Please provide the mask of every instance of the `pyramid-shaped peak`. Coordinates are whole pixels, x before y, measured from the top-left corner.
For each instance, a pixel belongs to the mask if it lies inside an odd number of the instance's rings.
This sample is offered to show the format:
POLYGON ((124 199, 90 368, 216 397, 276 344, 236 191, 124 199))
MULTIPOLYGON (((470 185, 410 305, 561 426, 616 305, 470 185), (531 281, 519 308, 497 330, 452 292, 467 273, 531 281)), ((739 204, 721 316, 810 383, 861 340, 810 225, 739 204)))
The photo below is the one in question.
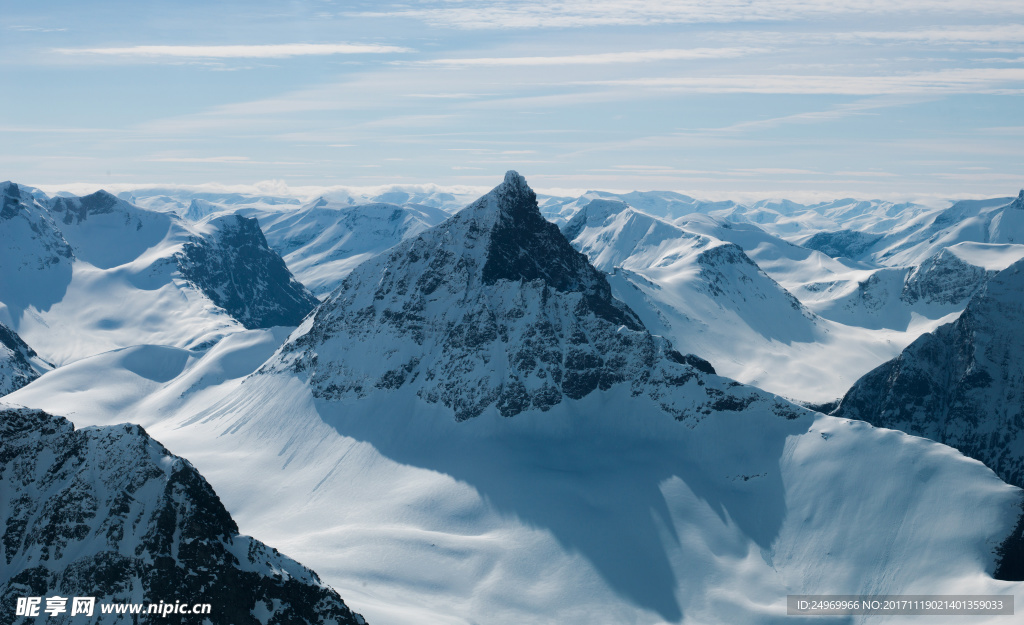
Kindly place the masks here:
POLYGON ((540 213, 535 193, 519 173, 510 169, 506 174, 502 183, 464 209, 465 218, 473 219, 483 222, 478 226, 488 229, 490 225, 503 222, 519 222, 526 221, 532 223, 534 227, 545 219, 540 213))
POLYGON ((524 177, 514 170, 510 170, 506 172, 502 185, 508 189, 524 193, 533 193, 526 181, 524 177))

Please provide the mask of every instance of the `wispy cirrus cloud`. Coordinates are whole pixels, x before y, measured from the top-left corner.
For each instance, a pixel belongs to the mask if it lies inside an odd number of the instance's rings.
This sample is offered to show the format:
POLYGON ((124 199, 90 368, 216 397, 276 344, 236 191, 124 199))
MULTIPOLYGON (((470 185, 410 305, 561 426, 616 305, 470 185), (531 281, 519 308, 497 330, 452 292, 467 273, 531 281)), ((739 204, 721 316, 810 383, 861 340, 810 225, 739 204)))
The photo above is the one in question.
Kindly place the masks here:
POLYGON ((735 133, 768 129, 791 124, 806 124, 827 123, 843 119, 848 117, 870 115, 874 110, 900 106, 905 106, 926 101, 927 97, 901 96, 882 96, 836 105, 825 110, 807 111, 782 116, 739 122, 723 127, 703 129, 697 132, 706 133, 735 133))
POLYGON ((373 54, 414 52, 410 48, 375 44, 325 44, 293 43, 289 44, 228 45, 146 45, 123 47, 57 48, 53 52, 70 55, 91 55, 107 57, 118 57, 130 59, 187 58, 198 59, 284 58, 300 56, 322 56, 344 54, 373 54))
POLYGON ((888 42, 913 42, 942 45, 958 44, 1013 43, 1024 43, 1024 24, 992 24, 986 25, 915 29, 892 31, 876 31, 840 32, 833 35, 837 40, 888 42))
POLYGON ((905 0, 899 3, 879 2, 875 0, 598 0, 526 1, 492 0, 471 5, 459 1, 439 2, 423 7, 396 6, 395 9, 352 13, 353 16, 387 18, 402 17, 422 20, 434 26, 468 29, 576 28, 608 26, 783 21, 857 15, 879 16, 921 13, 1009 14, 1024 15, 1024 5, 1013 0, 905 0))
POLYGON ((858 95, 956 93, 978 94, 983 93, 1024 93, 1024 68, 971 68, 909 73, 898 75, 813 75, 779 74, 711 76, 676 76, 580 82, 585 85, 626 86, 685 91, 695 93, 819 94, 842 95, 858 95))
POLYGON ((61 32, 65 32, 69 29, 61 27, 47 27, 23 25, 11 25, 6 27, 9 30, 21 32, 33 32, 42 33, 61 32))
POLYGON ((237 156, 190 157, 177 157, 169 156, 167 157, 155 157, 144 159, 149 162, 174 163, 193 163, 216 164, 266 165, 309 165, 309 162, 286 161, 268 161, 254 160, 247 157, 237 156))
POLYGON ((568 55, 503 57, 445 58, 410 62, 414 65, 471 66, 544 66, 567 65, 599 65, 623 63, 638 63, 674 60, 691 60, 736 58, 764 52, 764 48, 740 47, 717 48, 667 49, 568 55))

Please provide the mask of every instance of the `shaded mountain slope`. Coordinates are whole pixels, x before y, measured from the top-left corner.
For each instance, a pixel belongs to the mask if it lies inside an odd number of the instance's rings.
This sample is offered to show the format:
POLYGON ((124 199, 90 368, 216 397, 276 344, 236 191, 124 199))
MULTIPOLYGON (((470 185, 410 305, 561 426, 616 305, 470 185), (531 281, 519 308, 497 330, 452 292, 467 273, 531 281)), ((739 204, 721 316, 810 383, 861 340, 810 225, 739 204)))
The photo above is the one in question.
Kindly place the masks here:
POLYGON ((897 357, 867 374, 851 388, 835 411, 837 415, 864 420, 877 425, 901 430, 948 444, 984 462, 1009 484, 1024 485, 1024 337, 1020 330, 1024 325, 1024 260, 995 275, 971 300, 957 320, 917 339, 897 357))

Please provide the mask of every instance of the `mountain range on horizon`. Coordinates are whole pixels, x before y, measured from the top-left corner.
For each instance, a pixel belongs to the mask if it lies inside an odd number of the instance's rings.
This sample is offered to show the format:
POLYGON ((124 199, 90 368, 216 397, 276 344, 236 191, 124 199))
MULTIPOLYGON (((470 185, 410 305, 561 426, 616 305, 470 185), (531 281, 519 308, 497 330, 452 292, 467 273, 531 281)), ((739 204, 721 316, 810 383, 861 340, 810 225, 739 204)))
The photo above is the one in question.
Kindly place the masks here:
MULTIPOLYGON (((791 202, 705 203, 667 192, 540 197, 512 170, 497 187, 474 201, 444 193, 313 199, 160 193, 51 197, 15 183, 0 184, 0 374, 4 427, 14 428, 1 470, 23 475, 62 445, 78 451, 85 441, 128 438, 185 467, 222 523, 197 528, 178 516, 165 521, 222 550, 208 578, 257 584, 246 618, 269 624, 307 595, 319 602, 306 621, 424 623, 515 622, 756 623, 785 619, 786 594, 1019 593, 1024 564, 1020 370, 1017 326, 1024 309, 1019 277, 1024 251, 1024 197, 958 202, 947 208, 845 200, 807 206, 791 202), (230 558, 234 542, 250 544, 249 558, 230 558), (309 570, 239 532, 280 547, 309 570), (31 429, 47 431, 45 443, 28 444, 31 429)), ((34 478, 0 485, 8 519, 37 519, 64 509, 34 478)), ((5 602, 27 584, 28 555, 47 539, 19 537, 3 547, 12 574, 0 579, 5 602)), ((71 592, 70 562, 51 557, 36 587, 71 592)), ((180 571, 199 565, 178 548, 142 542, 135 557, 163 548, 180 571)), ((129 458, 116 444, 78 459, 113 466, 129 458)), ((123 479, 167 480, 141 464, 120 469, 123 479)), ((93 511, 104 520, 106 528, 124 512, 109 498, 93 511)), ((95 500, 98 485, 78 481, 61 491, 95 500)), ((167 499, 139 497, 154 520, 167 499)), ((155 576, 147 594, 174 576, 155 576)))

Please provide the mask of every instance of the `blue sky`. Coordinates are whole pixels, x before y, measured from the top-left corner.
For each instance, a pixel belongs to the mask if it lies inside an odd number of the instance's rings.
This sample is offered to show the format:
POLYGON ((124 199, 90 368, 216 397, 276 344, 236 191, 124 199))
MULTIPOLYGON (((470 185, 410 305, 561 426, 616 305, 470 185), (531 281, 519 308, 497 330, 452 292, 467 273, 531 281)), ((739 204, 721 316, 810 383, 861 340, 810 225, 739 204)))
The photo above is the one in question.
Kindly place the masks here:
POLYGON ((214 5, 186 0, 175 2, 8 2, 0 19, 0 72, 7 88, 0 104, 0 177, 30 184, 252 184, 273 179, 291 186, 414 183, 493 186, 507 168, 520 170, 537 189, 675 190, 701 197, 953 197, 1014 195, 1024 182, 1024 3, 1013 1, 746 0, 598 1, 225 2, 214 5))

